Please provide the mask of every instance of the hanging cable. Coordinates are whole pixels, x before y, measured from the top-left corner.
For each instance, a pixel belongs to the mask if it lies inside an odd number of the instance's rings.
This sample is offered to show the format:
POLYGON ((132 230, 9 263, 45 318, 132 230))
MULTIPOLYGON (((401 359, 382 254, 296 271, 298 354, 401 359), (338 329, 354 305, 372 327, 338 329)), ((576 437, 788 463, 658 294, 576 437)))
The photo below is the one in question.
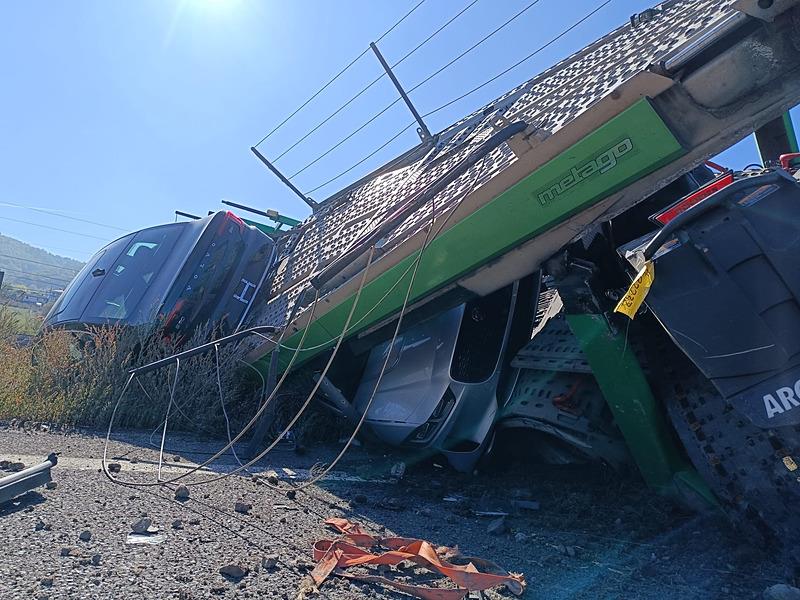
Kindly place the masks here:
MULTIPOLYGON (((365 48, 362 52, 343 68, 332 78, 296 109, 255 144, 256 148, 275 133, 319 95, 355 64, 359 60, 369 52, 369 48, 365 48)), ((380 36, 377 41, 381 41, 384 37, 390 33, 423 4, 425 0, 421 0, 380 36)), ((360 95, 380 79, 380 77, 370 84, 358 94, 360 95)))
MULTIPOLYGON (((139 485, 147 487, 172 483, 190 475, 209 465, 225 453, 249 431, 255 424, 275 397, 289 374, 301 350, 310 327, 305 327, 297 348, 291 357, 281 377, 268 397, 252 418, 232 441, 201 464, 174 478, 155 482, 146 482, 134 484, 130 482, 122 482, 112 475, 108 468, 107 457, 111 434, 116 414, 127 391, 136 374, 132 372, 126 382, 112 410, 106 435, 103 453, 102 468, 104 473, 111 481, 123 483, 130 485, 139 485)), ((312 323, 320 297, 318 289, 312 301, 309 311, 308 323, 312 323)), ((283 339, 291 324, 291 318, 277 339, 279 344, 283 339)), ((309 287, 305 287, 298 296, 297 302, 300 302, 309 287)))
POLYGON ((493 82, 530 59, 557 41, 571 31, 587 20, 614 0, 605 0, 604 2, 577 21, 531 53, 511 66, 463 94, 432 110, 424 114, 423 117, 428 117, 467 97, 493 82))

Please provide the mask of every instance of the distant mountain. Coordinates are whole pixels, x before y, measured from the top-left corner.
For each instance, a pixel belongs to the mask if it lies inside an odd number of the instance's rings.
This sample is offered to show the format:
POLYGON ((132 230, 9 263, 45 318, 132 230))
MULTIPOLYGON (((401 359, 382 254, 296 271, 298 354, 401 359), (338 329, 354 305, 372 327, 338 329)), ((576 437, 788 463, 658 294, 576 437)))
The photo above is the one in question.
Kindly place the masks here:
POLYGON ((31 290, 45 291, 63 289, 84 265, 79 261, 54 254, 7 236, 0 234, 0 270, 5 272, 2 288, 19 287, 31 290))

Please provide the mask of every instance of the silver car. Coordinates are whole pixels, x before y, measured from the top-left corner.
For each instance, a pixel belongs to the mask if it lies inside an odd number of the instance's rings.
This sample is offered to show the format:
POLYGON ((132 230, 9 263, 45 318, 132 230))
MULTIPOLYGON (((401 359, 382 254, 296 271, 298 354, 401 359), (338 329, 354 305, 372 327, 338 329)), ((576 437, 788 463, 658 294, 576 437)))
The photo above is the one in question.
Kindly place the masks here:
POLYGON ((368 410, 365 422, 376 436, 390 445, 424 449, 441 453, 455 469, 469 472, 486 449, 501 400, 497 396, 498 384, 509 339, 519 286, 517 282, 490 295, 456 306, 401 332, 390 349, 388 340, 372 348, 353 402, 360 415, 366 410, 387 353, 391 352, 385 374, 368 410))

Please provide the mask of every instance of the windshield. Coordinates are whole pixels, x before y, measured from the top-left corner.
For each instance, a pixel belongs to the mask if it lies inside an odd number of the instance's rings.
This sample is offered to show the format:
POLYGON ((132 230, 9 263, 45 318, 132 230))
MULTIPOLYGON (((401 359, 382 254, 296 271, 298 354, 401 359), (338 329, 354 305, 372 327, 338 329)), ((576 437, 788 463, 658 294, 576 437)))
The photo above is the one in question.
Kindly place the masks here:
POLYGON ((183 229, 183 223, 145 229, 137 233, 110 267, 101 274, 102 282, 83 313, 82 320, 90 321, 122 320, 130 317, 165 262, 183 229))

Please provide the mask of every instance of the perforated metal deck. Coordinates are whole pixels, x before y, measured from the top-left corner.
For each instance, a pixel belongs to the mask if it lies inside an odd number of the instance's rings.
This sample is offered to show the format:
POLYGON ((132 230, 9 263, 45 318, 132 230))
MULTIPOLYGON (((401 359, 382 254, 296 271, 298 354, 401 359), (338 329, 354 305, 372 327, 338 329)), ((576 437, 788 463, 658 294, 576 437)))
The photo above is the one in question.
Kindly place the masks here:
MULTIPOLYGON (((374 226, 397 205, 447 171, 494 132, 494 125, 500 117, 509 121, 521 120, 552 135, 619 86, 689 40, 695 34, 730 14, 733 0, 674 0, 660 4, 662 11, 650 20, 635 26, 627 23, 439 133, 436 150, 430 154, 423 145, 404 165, 387 172, 378 171, 376 175, 331 197, 297 229, 305 231, 296 247, 279 258, 279 266, 270 286, 266 305, 253 315, 260 324, 283 325, 300 289, 314 271, 343 253, 365 228, 374 226)), ((507 144, 503 144, 451 184, 434 199, 437 214, 447 214, 462 196, 482 186, 518 160, 507 144)), ((428 204, 416 212, 394 231, 386 244, 389 248, 414 234, 429 220, 431 208, 428 204)))

